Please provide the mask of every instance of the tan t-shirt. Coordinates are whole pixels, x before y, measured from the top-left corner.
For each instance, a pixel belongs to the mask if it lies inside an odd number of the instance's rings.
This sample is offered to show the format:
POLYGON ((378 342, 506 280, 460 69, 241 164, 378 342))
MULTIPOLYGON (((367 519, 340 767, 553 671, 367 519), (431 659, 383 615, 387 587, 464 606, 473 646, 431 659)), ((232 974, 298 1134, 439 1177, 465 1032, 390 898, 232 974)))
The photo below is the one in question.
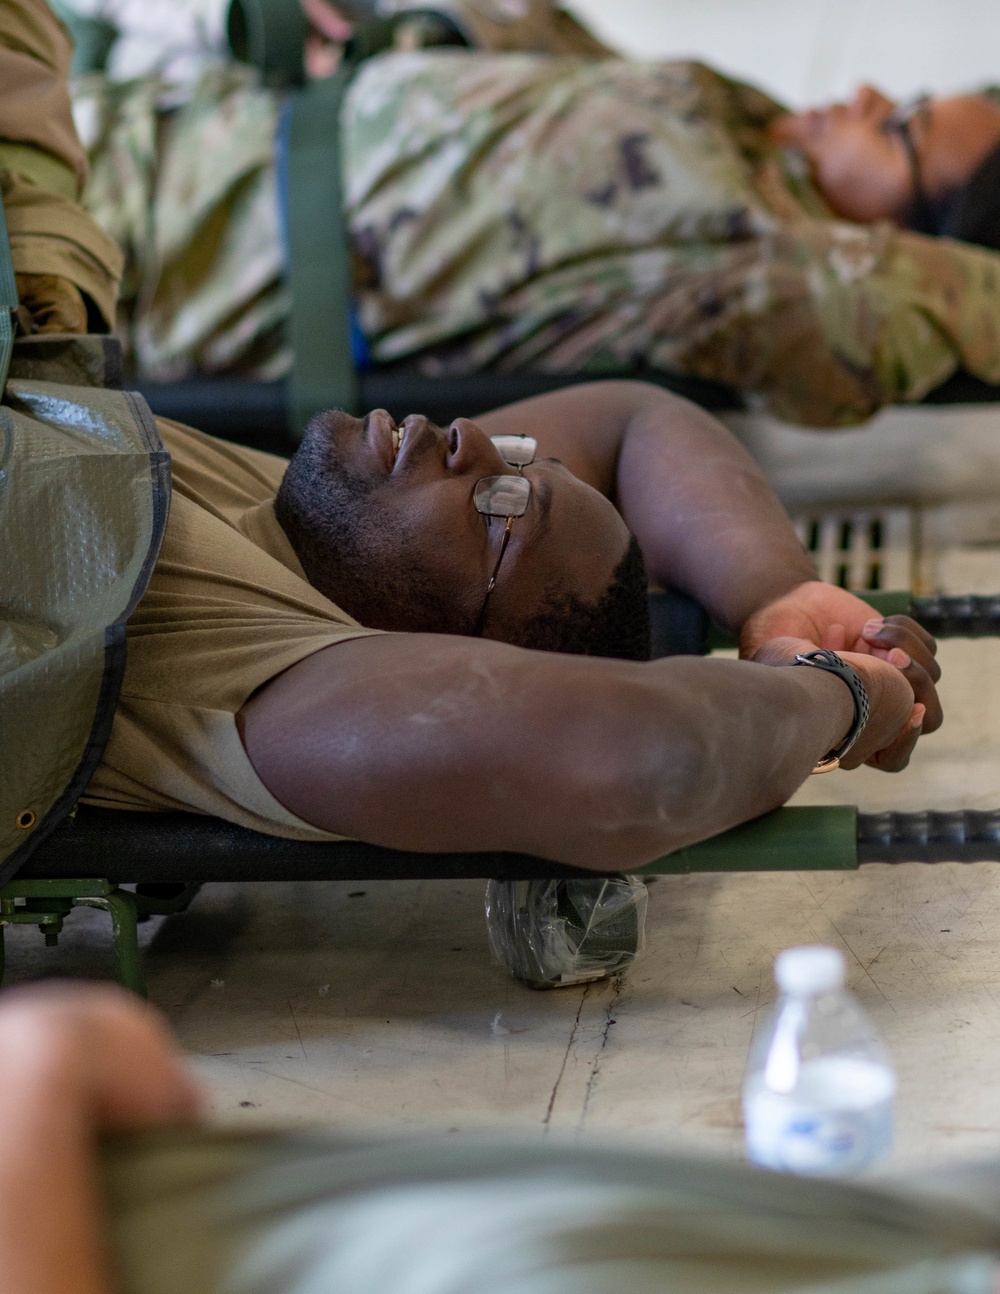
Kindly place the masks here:
POLYGON ((145 810, 187 809, 208 814, 272 834, 303 840, 338 838, 299 819, 273 797, 256 774, 239 737, 234 717, 253 692, 285 669, 324 647, 379 631, 364 628, 310 585, 275 515, 272 503, 287 463, 281 458, 227 443, 166 420, 156 421, 172 461, 172 498, 165 539, 150 585, 127 626, 127 668, 112 731, 102 762, 82 799, 103 807, 145 810))

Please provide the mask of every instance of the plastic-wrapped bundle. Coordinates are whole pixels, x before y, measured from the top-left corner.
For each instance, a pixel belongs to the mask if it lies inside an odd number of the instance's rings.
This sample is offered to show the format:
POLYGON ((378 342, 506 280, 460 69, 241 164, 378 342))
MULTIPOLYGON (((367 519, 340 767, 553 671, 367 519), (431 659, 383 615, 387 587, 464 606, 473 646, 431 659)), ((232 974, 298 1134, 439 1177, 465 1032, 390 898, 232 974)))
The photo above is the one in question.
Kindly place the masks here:
POLYGON ((494 955, 518 978, 538 989, 567 986, 605 978, 633 961, 644 946, 644 927, 647 904, 647 887, 635 877, 624 877, 545 881, 489 881, 486 893, 487 930, 494 955))

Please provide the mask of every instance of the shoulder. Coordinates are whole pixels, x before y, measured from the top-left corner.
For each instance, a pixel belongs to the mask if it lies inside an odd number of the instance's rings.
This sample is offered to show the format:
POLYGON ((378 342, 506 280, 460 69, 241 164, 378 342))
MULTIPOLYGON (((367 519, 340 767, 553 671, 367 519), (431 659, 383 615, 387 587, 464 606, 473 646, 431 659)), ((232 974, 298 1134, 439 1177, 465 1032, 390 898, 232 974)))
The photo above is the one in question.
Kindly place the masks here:
POLYGON ((287 459, 219 439, 168 419, 157 418, 157 427, 171 460, 172 487, 174 494, 186 497, 231 523, 236 524, 244 511, 275 496, 287 467, 287 459))

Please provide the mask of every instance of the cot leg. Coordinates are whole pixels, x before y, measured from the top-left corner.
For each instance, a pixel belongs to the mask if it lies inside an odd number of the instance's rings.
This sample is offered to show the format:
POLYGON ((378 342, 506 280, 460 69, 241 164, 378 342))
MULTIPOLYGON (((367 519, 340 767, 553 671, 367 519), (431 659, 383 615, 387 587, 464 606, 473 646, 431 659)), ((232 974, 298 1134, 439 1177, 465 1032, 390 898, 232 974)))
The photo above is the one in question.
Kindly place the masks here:
POLYGON ((136 904, 131 894, 121 889, 117 889, 106 897, 107 910, 111 916, 116 972, 120 983, 144 999, 148 996, 147 990, 141 968, 139 954, 136 904))
POLYGON ((111 918, 116 976, 122 985, 144 998, 148 995, 140 964, 137 923, 137 909, 134 897, 131 893, 116 887, 112 887, 102 896, 87 896, 76 899, 76 906, 97 907, 107 911, 111 918))

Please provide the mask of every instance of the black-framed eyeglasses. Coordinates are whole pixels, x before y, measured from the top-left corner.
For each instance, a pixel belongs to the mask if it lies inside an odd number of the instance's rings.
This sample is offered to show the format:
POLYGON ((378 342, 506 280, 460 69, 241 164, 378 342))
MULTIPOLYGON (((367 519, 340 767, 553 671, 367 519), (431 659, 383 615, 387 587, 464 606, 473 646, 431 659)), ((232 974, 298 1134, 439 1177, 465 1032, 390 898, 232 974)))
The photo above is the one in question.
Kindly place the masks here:
POLYGON ((499 553, 487 586, 482 606, 473 631, 473 636, 481 636, 489 599, 495 587, 499 570, 508 545, 514 519, 525 514, 531 496, 531 481, 523 475, 523 469, 534 461, 538 444, 532 436, 504 435, 491 438, 500 455, 508 465, 517 468, 518 475, 500 475, 482 478, 476 482, 473 493, 474 505, 478 513, 486 517, 488 527, 493 518, 504 518, 506 522, 503 533, 499 553))
POLYGON ((921 93, 897 107, 881 124, 882 132, 900 138, 908 162, 913 190, 913 199, 911 204, 910 223, 922 231, 932 232, 935 224, 934 207, 924 184, 922 167, 913 136, 912 128, 914 121, 927 116, 933 97, 927 93, 921 93))

